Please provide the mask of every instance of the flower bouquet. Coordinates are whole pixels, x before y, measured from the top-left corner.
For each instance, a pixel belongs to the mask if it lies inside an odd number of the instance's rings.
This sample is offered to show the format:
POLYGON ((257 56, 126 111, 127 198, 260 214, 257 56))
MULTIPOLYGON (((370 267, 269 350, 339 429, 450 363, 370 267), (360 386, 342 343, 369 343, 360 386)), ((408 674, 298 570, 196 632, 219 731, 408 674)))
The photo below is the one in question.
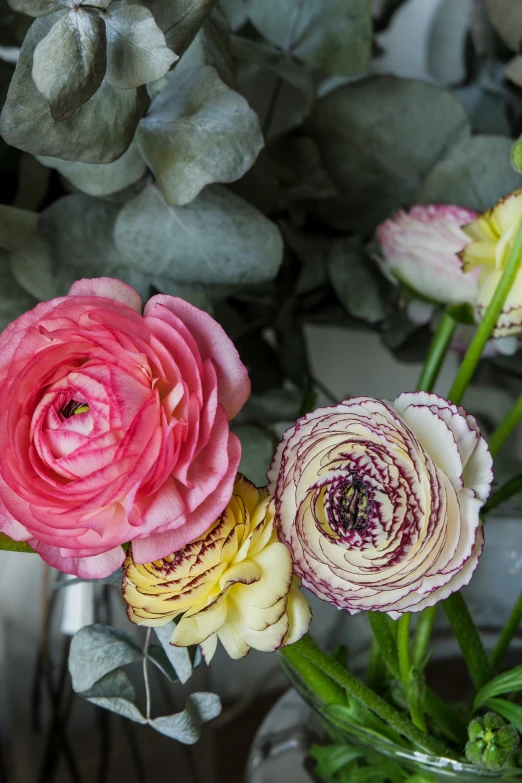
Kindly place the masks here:
POLYGON ((36 553, 47 563, 80 579, 106 580, 122 566, 122 592, 130 622, 149 628, 142 652, 126 633, 97 625, 81 628, 72 641, 69 665, 75 690, 91 701, 185 742, 196 739, 200 723, 217 715, 220 701, 211 694, 191 694, 186 713, 152 718, 146 663, 151 659, 167 674, 185 681, 198 650, 209 665, 220 642, 232 658, 242 658, 251 649, 279 653, 287 675, 321 715, 332 744, 313 748, 320 775, 333 780, 435 780, 440 775, 522 777, 517 751, 522 723, 522 665, 505 670, 504 658, 522 617, 522 598, 515 599, 512 613, 489 656, 460 591, 471 579, 483 550, 487 515, 521 486, 518 478, 492 492, 492 459, 522 415, 519 402, 486 444, 478 424, 459 404, 489 339, 516 337, 520 331, 517 287, 522 257, 522 193, 514 193, 480 218, 456 209, 429 207, 398 216, 379 229, 381 266, 427 297, 435 263, 445 271, 451 290, 416 391, 403 393, 392 402, 358 397, 306 412, 283 434, 268 474, 268 487, 258 488, 238 471, 242 447, 228 425, 249 398, 249 377, 231 340, 211 316, 176 296, 156 295, 143 308, 137 291, 113 278, 76 281, 68 295, 39 305, 12 322, 1 335, 0 363, 4 405, 0 414, 0 521, 3 547, 36 553), (307 633, 312 615, 301 586, 347 613, 366 612, 374 635, 366 672, 353 672, 342 651, 331 654, 307 633), (437 610, 445 612, 474 686, 472 698, 457 704, 445 701, 425 683, 437 610), (454 330, 460 292, 475 292, 477 327, 446 400, 431 392, 454 330), (147 703, 143 714, 122 664, 144 661, 147 703), (151 629, 155 629, 161 646, 151 646, 151 629))

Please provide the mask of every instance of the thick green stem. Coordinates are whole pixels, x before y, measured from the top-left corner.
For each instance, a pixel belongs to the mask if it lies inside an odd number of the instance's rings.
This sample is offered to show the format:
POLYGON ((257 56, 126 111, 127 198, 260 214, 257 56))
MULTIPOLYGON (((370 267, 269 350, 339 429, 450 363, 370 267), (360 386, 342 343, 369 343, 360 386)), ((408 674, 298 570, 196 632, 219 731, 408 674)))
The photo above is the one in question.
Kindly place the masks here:
POLYGON ((399 666, 401 677, 408 703, 411 718, 414 725, 423 731, 426 731, 426 726, 422 704, 422 698, 418 687, 415 687, 415 683, 413 677, 410 647, 411 613, 404 613, 398 621, 398 631, 397 638, 399 662, 399 666))
POLYGON ((477 688, 481 687, 489 680, 491 673, 490 663, 479 634, 470 614, 469 610, 460 592, 456 592, 443 602, 445 612, 464 657, 471 676, 477 688))
MULTIPOLYGON (((462 738, 466 736, 466 727, 449 705, 444 706, 440 699, 428 688, 426 688, 424 708, 426 712, 436 723, 445 736, 460 745, 462 738)), ((400 682, 401 674, 397 647, 385 617, 382 613, 369 612, 368 616, 375 639, 379 645, 384 660, 392 676, 400 682)))
POLYGON ((467 387, 473 376, 487 342, 493 332, 498 319, 520 267, 520 263, 522 259, 522 220, 519 224, 517 232, 502 275, 484 316, 476 331, 473 339, 462 362, 450 392, 449 399, 456 404, 460 404, 467 387))
POLYGON ((18 542, 11 539, 3 533, 0 533, 0 550, 28 553, 34 553, 34 550, 27 544, 23 542, 18 542))
POLYGON ((489 448, 490 452, 493 457, 498 453, 505 442, 519 423, 522 418, 522 394, 506 416, 492 434, 489 440, 489 448))
POLYGON ((423 669, 428 648, 438 608, 436 605, 423 610, 419 615, 417 625, 414 636, 413 645, 413 665, 420 670, 423 669))
POLYGON ((297 650, 295 644, 281 649, 280 654, 286 658, 289 663, 310 691, 317 696, 319 700, 325 704, 346 704, 346 697, 344 689, 337 684, 332 678, 324 673, 307 658, 297 650))
POLYGON ((513 478, 493 493, 483 508, 481 514, 485 516, 508 500, 513 496, 522 490, 522 473, 513 478))
POLYGON ((504 627, 503 628, 491 655, 490 661, 493 669, 497 668, 501 661, 522 620, 522 592, 518 598, 504 627))
POLYGON ((421 374, 418 384, 417 389, 421 391, 431 392, 437 380, 441 367, 457 325, 456 321, 448 312, 444 312, 436 332, 432 340, 421 374))
MULTIPOLYGON (((319 669, 334 680, 351 695, 426 753, 452 758, 454 754, 445 744, 422 732, 416 727, 401 713, 379 696, 340 664, 325 654, 307 634, 292 646, 295 650, 309 660, 319 669)), ((291 648, 282 649, 284 655, 291 648)))

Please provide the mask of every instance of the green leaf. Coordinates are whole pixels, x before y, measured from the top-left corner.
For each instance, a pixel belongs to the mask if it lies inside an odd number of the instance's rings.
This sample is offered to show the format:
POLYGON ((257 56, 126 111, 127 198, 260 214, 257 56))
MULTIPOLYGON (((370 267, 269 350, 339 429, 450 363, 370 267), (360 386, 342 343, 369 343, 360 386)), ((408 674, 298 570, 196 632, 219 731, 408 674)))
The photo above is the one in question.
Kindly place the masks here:
POLYGON ((144 156, 155 175, 157 183, 167 203, 180 206, 190 203, 207 184, 235 181, 244 175, 252 165, 264 142, 257 115, 250 107, 245 99, 222 82, 214 68, 204 66, 180 72, 153 101, 149 113, 140 124, 138 136, 144 156))
POLYGON ((138 723, 146 724, 147 720, 141 713, 137 705, 134 687, 126 674, 120 669, 109 673, 97 682, 88 690, 81 693, 82 696, 92 703, 138 723))
POLYGON ((56 157, 67 160, 80 160, 87 163, 109 163, 119 158, 126 150, 132 141, 137 124, 147 109, 149 101, 145 87, 134 90, 118 90, 104 82, 94 96, 68 119, 55 123, 46 100, 34 83, 32 75, 33 54, 37 45, 48 33, 56 20, 56 14, 35 20, 24 40, 19 59, 0 118, 0 133, 7 143, 33 154, 56 157))
POLYGON ((463 141, 452 149, 446 158, 433 168, 420 189, 416 197, 417 203, 444 203, 457 204, 481 212, 490 208, 502 197, 520 187, 520 176, 513 170, 510 160, 512 141, 508 138, 497 136, 475 136, 463 141))
POLYGON ((189 649, 184 647, 176 647, 170 644, 170 640, 172 636, 175 626, 174 620, 164 625, 155 627, 155 632, 168 659, 181 683, 186 683, 192 674, 193 667, 190 655, 189 649))
POLYGON ((383 320, 385 315, 379 292, 378 284, 375 276, 372 272, 372 262, 361 247, 357 246, 352 239, 339 239, 331 245, 329 257, 329 274, 334 289, 341 303, 349 314, 372 324, 383 320))
POLYGON ((184 744, 194 744, 200 737, 202 724, 218 716, 222 710, 219 695, 211 693, 193 693, 188 697, 185 710, 179 714, 157 718, 150 721, 150 725, 161 733, 184 744))
POLYGON ((55 169, 69 181, 72 185, 85 193, 94 196, 105 196, 120 191, 138 181, 147 172, 147 166, 137 143, 133 142, 126 152, 118 159, 112 163, 100 164, 92 164, 79 162, 63 161, 58 158, 39 156, 38 160, 46 166, 55 169))
POLYGON ((486 10, 491 23, 502 40, 508 47, 514 51, 518 51, 522 40, 522 4, 517 0, 484 0, 486 10))
POLYGON ((190 283, 204 281, 208 284, 251 283, 271 279, 276 275, 282 259, 283 248, 280 233, 274 224, 241 199, 220 186, 207 187, 190 205, 182 207, 169 207, 155 186, 149 185, 135 198, 124 205, 116 221, 114 233, 115 243, 126 263, 138 270, 160 275, 164 274, 180 282, 190 283))
POLYGON ((505 699, 493 698, 489 698, 481 705, 493 711, 504 718, 506 720, 520 732, 522 733, 522 706, 509 701, 505 699))
POLYGON ((156 22, 165 35, 167 46, 180 57, 187 49, 216 3, 216 0, 178 0, 167 2, 163 0, 142 0, 141 4, 151 11, 156 22))
POLYGON ((246 23, 247 19, 247 13, 244 0, 219 0, 219 6, 226 17, 232 30, 236 31, 246 23))
POLYGON ((107 18, 107 81, 113 86, 123 90, 135 88, 163 77, 178 58, 166 45, 165 36, 156 23, 150 10, 142 6, 133 4, 108 11, 107 18))
POLYGON ((370 60, 372 35, 371 6, 370 0, 303 0, 296 20, 296 3, 277 0, 246 0, 247 13, 251 22, 268 41, 283 49, 291 48, 293 53, 300 59, 327 73, 350 77, 365 70, 370 60))
POLYGON ((242 451, 240 464, 238 470, 257 486, 267 486, 267 472, 272 462, 277 443, 275 437, 261 427, 253 425, 246 424, 233 426, 233 431, 240 438, 242 451))
POLYGON ((49 32, 37 45, 34 52, 32 73, 33 79, 40 93, 47 99, 53 119, 58 122, 70 117, 96 93, 102 83, 106 69, 106 31, 104 19, 96 12, 79 8, 68 13, 57 20, 49 32))
POLYGON ((255 64, 275 74, 302 92, 311 108, 316 96, 316 78, 311 69, 299 64, 288 54, 265 42, 258 42, 239 36, 232 36, 231 41, 232 52, 235 57, 255 64))
POLYGON ((216 7, 205 20, 199 32, 179 63, 176 67, 175 79, 185 69, 205 65, 214 66, 223 82, 233 89, 237 88, 236 65, 231 50, 231 37, 230 28, 226 19, 216 7))
POLYGON ((37 228, 38 220, 38 215, 34 212, 2 204, 0 207, 0 248, 7 250, 14 251, 19 249, 28 244, 37 228))
POLYGON ((97 682, 107 674, 126 664, 142 660, 143 655, 141 650, 130 635, 115 628, 95 624, 84 627, 77 632, 72 639, 69 657, 69 669, 72 679, 73 688, 77 692, 88 691, 97 682))
POLYGON ((341 744, 333 744, 324 746, 313 745, 308 754, 318 762, 315 771, 319 776, 325 778, 332 777, 347 764, 366 755, 363 749, 341 744))
POLYGON ((8 0, 9 5, 14 11, 36 17, 50 14, 64 8, 70 8, 70 3, 66 0, 8 0))
MULTIPOLYGON (((76 3, 75 0, 8 0, 9 4, 14 11, 34 17, 48 15, 57 11, 64 9, 78 8, 81 3, 76 3)), ((89 0, 88 4, 89 8, 98 8, 104 10, 111 4, 112 0, 89 0)))
POLYGON ((271 389, 261 394, 251 396, 234 421, 239 424, 248 423, 259 423, 264 425, 278 422, 293 421, 297 418, 302 398, 302 394, 297 388, 287 388, 271 389))
POLYGON ((456 85, 464 81, 466 77, 466 67, 465 48, 470 26, 473 0, 444 0, 437 10, 429 32, 428 47, 428 69, 437 82, 446 86, 456 85))
POLYGON ((340 199, 324 198, 314 206, 325 220, 339 229, 353 231, 359 234, 370 232, 395 209, 411 202, 422 181, 434 165, 454 143, 469 135, 470 129, 465 111, 450 92, 423 82, 384 75, 371 77, 333 90, 315 104, 308 126, 319 147, 323 163, 342 195, 340 199))
POLYGON ((479 690, 475 698, 474 704, 475 708, 482 706, 487 700, 498 695, 522 690, 522 664, 495 677, 491 680, 479 690))

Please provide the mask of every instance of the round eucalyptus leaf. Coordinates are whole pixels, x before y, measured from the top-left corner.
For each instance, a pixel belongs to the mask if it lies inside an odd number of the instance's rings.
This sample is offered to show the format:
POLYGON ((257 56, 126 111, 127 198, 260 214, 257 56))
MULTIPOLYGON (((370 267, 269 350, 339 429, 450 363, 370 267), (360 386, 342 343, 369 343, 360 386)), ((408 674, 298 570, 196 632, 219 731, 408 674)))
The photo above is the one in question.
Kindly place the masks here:
POLYGON ((78 8, 67 13, 59 18, 48 33, 36 46, 33 57, 32 76, 38 90, 48 101, 53 119, 59 122, 72 116, 77 109, 88 101, 99 88, 104 78, 106 67, 106 31, 104 19, 97 12, 87 9, 78 8))
POLYGON ((372 77, 337 88, 315 103, 307 128, 317 142, 325 168, 342 195, 338 198, 327 198, 319 202, 317 208, 325 219, 340 229, 368 234, 395 209, 411 202, 421 183, 435 163, 456 143, 470 134, 470 127, 466 113, 456 98, 448 91, 424 82, 384 75, 372 77))
POLYGON ((245 0, 219 0, 219 6, 226 17, 232 30, 236 31, 246 23, 247 19, 247 14, 245 0))
POLYGON ((65 0, 8 0, 9 5, 14 11, 34 17, 44 16, 66 8, 70 8, 70 3, 65 0))
POLYGON ((33 154, 89 163, 108 163, 120 158, 130 145, 139 121, 147 109, 149 101, 146 89, 142 87, 135 90, 117 90, 105 81, 92 98, 67 119, 57 123, 53 120, 47 100, 37 89, 32 76, 33 54, 38 44, 52 28, 57 19, 57 15, 50 15, 35 20, 25 37, 17 65, 0 118, 0 134, 7 143, 33 154))
POLYGON ((158 189, 150 184, 135 198, 124 205, 116 221, 114 232, 115 244, 126 264, 141 271, 171 278, 182 283, 252 283, 271 279, 276 275, 282 260, 283 244, 278 228, 254 208, 221 186, 208 186, 188 205, 181 207, 167 205, 158 189))
POLYGON ((110 672, 97 682, 88 690, 80 694, 94 704, 140 724, 147 724, 147 720, 141 713, 137 705, 135 689, 127 675, 123 670, 119 669, 110 672))
POLYGON ((222 710, 219 695, 211 693, 194 693, 189 695, 186 706, 184 711, 173 715, 156 718, 150 721, 150 725, 159 732, 184 744, 194 744, 200 737, 202 724, 218 716, 222 710))
POLYGON ((438 83, 447 86, 455 85, 464 81, 466 77, 466 61, 465 52, 466 42, 470 29, 473 0, 444 0, 437 10, 429 33, 428 46, 428 67, 431 74, 438 83))
POLYGON ((521 187, 521 176, 512 168, 511 161, 512 140, 505 137, 480 135, 465 140, 452 149, 447 157, 434 167, 421 187, 416 197, 417 203, 444 203, 455 204, 481 212, 493 207, 500 198, 521 187))
POLYGON ((296 13, 296 3, 277 0, 246 0, 247 13, 251 22, 267 40, 284 50, 290 49, 298 58, 327 73, 343 76, 352 76, 365 70, 370 60, 372 33, 371 0, 303 0, 296 13))
POLYGON ((145 173, 148 168, 137 144, 133 142, 126 152, 117 160, 111 163, 103 164, 92 164, 79 162, 63 161, 58 158, 39 156, 38 160, 46 166, 55 169, 68 180, 75 187, 87 194, 94 196, 106 196, 120 191, 138 181, 145 173))
POLYGON ((232 182, 243 176, 253 164, 264 143, 258 117, 242 96, 225 85, 213 67, 203 66, 175 74, 168 86, 153 100, 149 112, 139 125, 138 137, 145 157, 167 202, 174 205, 185 205, 192 201, 207 184, 218 182, 232 182))
POLYGON ((151 11, 141 5, 121 6, 115 10, 109 10, 107 17, 107 80, 112 86, 124 90, 137 87, 162 78, 179 57, 166 46, 165 36, 154 20, 151 11))
POLYGON ((232 427, 241 442, 241 460, 239 468, 239 472, 243 474, 257 486, 265 486, 267 482, 267 473, 272 462, 277 443, 275 437, 262 427, 250 424, 242 424, 232 427))
POLYGON ((329 256, 329 275, 334 289, 341 303, 350 315, 373 324, 383 320, 385 315, 376 278, 371 269, 371 261, 362 248, 358 246, 350 239, 343 238, 332 243, 329 256))
POLYGON ((156 22, 165 35, 167 46, 180 57, 190 45, 205 20, 215 6, 216 0, 142 0, 141 4, 151 11, 156 22))
POLYGON ((518 0, 484 0, 486 11, 491 23, 502 40, 511 50, 518 52, 522 39, 522 3, 518 0))
POLYGON ((107 674, 126 664, 143 660, 143 652, 130 635, 118 629, 98 624, 82 627, 74 636, 71 643, 69 658, 69 669, 72 679, 73 688, 77 692, 87 691, 99 680, 107 674))

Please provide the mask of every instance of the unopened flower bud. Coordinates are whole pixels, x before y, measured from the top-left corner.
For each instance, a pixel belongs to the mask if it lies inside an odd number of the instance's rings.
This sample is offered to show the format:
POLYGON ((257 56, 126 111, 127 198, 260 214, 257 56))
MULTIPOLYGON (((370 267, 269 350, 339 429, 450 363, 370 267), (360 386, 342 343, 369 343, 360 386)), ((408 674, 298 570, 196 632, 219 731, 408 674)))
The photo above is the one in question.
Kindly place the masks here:
POLYGON ((499 716, 493 712, 489 712, 483 717, 472 720, 468 727, 469 740, 465 749, 467 759, 473 763, 491 770, 498 770, 505 766, 511 754, 519 744, 520 738, 518 731, 512 726, 508 724, 499 716))

